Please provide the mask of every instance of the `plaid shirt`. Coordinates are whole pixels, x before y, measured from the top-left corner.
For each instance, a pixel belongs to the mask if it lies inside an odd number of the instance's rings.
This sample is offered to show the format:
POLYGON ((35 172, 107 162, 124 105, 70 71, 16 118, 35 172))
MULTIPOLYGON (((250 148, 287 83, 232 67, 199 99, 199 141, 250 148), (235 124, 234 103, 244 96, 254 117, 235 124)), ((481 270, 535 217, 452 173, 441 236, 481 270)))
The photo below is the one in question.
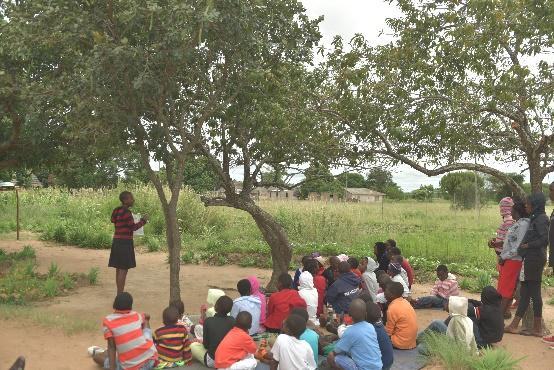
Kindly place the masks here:
POLYGON ((458 282, 453 279, 445 279, 444 281, 438 280, 435 283, 432 289, 431 294, 435 296, 439 296, 447 299, 451 296, 459 296, 458 282))
POLYGON ((146 224, 146 221, 141 219, 138 223, 134 223, 133 215, 128 208, 121 206, 113 210, 111 218, 111 222, 115 225, 114 239, 120 239, 133 240, 133 231, 137 230, 146 224))

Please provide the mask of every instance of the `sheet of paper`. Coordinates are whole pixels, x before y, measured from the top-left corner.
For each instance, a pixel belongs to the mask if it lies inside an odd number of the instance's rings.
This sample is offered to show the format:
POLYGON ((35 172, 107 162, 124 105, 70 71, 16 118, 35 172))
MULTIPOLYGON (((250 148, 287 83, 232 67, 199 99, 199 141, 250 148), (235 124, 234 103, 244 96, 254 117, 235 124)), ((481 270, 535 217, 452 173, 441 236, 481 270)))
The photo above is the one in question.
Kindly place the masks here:
MULTIPOLYGON (((133 232, 134 237, 135 236, 144 236, 144 227, 142 227, 133 232)), ((138 223, 140 221, 141 217, 141 215, 139 214, 133 214, 134 223, 138 223)))

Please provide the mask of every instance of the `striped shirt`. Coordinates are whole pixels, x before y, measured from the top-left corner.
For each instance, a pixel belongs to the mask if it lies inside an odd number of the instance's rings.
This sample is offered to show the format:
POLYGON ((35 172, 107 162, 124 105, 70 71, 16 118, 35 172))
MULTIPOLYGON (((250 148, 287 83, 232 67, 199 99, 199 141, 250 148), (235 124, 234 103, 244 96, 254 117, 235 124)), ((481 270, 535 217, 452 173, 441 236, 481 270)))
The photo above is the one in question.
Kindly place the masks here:
POLYGON ((448 278, 443 281, 439 280, 436 281, 432 289, 431 294, 435 296, 439 296, 447 300, 451 296, 458 296, 459 294, 458 284, 457 280, 448 278))
POLYGON ((192 359, 187 329, 182 325, 176 324, 178 325, 170 325, 162 327, 156 330, 153 337, 155 342, 159 357, 161 361, 172 363, 182 361, 186 364, 190 363, 192 359))
MULTIPOLYGON (((503 222, 502 223, 498 228, 496 232, 496 237, 495 241, 498 242, 503 243, 505 239, 509 229, 515 222, 511 216, 512 215, 508 215, 503 218, 503 222)), ((503 248, 502 244, 498 247, 494 248, 497 254, 501 253, 503 248)))
POLYGON ((143 317, 139 313, 132 311, 115 311, 113 314, 109 315, 104 319, 103 323, 104 339, 114 338, 118 359, 123 369, 128 370, 137 370, 148 361, 153 359, 156 360, 158 356, 154 343, 143 334, 142 325, 144 321, 143 317))
POLYGON ((146 224, 147 222, 141 219, 138 223, 134 223, 133 215, 128 208, 122 206, 114 209, 111 217, 111 221, 115 226, 114 239, 120 239, 133 240, 133 231, 137 230, 146 224))

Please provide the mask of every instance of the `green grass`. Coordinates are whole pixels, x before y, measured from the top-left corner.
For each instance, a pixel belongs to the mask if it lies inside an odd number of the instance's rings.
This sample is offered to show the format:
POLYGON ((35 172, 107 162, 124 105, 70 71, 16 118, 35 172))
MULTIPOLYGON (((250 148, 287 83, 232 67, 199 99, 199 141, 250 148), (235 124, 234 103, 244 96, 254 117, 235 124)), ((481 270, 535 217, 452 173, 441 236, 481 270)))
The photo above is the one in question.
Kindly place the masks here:
MULTIPOLYGON (((264 202, 259 203, 284 226, 294 249, 294 256, 300 256, 316 250, 325 255, 344 253, 359 256, 372 255, 374 242, 391 238, 396 239, 404 255, 425 271, 435 269, 438 263, 448 263, 451 270, 465 276, 478 277, 478 271, 489 271, 494 278, 495 259, 486 242, 492 237, 500 221, 497 205, 489 204, 482 209, 479 216, 473 211, 454 211, 446 201, 423 203, 413 201, 385 202, 383 212, 380 204, 326 203, 308 201, 294 202, 264 202)), ((71 193, 57 189, 30 190, 21 192, 21 222, 24 229, 39 233, 42 239, 89 248, 110 248, 113 229, 110 219, 112 209, 118 205, 118 195, 123 188, 97 191, 84 190, 71 193)), ((206 261, 216 264, 236 263, 246 266, 271 266, 270 250, 250 215, 238 210, 222 207, 205 208, 195 193, 185 189, 180 198, 178 208, 179 227, 182 232, 183 261, 187 263, 206 261)), ((136 196, 135 212, 150 215, 150 221, 145 227, 145 237, 136 238, 136 243, 150 251, 165 250, 165 228, 163 215, 155 191, 150 186, 129 188, 136 196)), ((0 232, 14 230, 15 206, 13 194, 0 192, 0 213, 7 216, 0 219, 0 232)), ((485 281, 472 281, 476 287, 485 281)))
POLYGON ((86 276, 87 276, 87 279, 90 285, 96 285, 98 282, 99 269, 98 267, 94 267, 90 269, 86 276))
POLYGON ((65 315, 54 314, 50 312, 46 312, 40 308, 25 306, 17 306, 4 304, 0 304, 0 319, 18 322, 25 320, 31 321, 36 325, 47 328, 55 328, 60 329, 67 335, 73 335, 81 333, 90 333, 98 330, 98 322, 94 320, 89 320, 81 318, 72 318, 65 315))
POLYGON ((471 353, 465 344, 443 334, 429 333, 422 339, 425 344, 427 352, 420 360, 428 364, 440 365, 449 370, 511 370, 520 369, 519 364, 523 358, 518 359, 514 359, 509 352, 502 348, 495 348, 482 350, 479 354, 471 353))

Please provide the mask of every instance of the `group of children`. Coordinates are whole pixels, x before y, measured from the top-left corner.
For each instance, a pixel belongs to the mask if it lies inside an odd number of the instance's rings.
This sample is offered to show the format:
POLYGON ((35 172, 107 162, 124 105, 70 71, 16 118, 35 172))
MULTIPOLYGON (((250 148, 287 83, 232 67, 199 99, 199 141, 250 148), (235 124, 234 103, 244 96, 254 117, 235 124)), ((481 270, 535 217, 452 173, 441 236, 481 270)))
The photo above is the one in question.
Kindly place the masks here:
POLYGON ((297 270, 293 279, 287 272, 279 276, 276 292, 267 297, 260 289, 259 281, 253 276, 238 281, 237 288, 240 296, 233 300, 221 290, 210 288, 207 302, 214 307, 203 307, 200 322, 195 325, 184 314, 183 302, 174 302, 163 311, 164 326, 152 332, 149 327, 149 317, 132 311, 132 297, 126 292, 118 294, 114 302, 114 313, 104 319, 104 335, 108 343, 107 351, 93 346, 89 351, 97 363, 107 369, 137 369, 168 368, 188 365, 194 359, 208 368, 246 370, 264 367, 272 369, 315 369, 322 366, 322 359, 330 369, 390 369, 394 360, 394 350, 410 350, 419 345, 420 352, 425 353, 418 327, 415 308, 443 308, 449 311, 449 318, 445 322, 435 321, 423 332, 434 331, 445 333, 468 344, 469 349, 485 346, 502 340, 503 325, 500 303, 501 297, 492 286, 483 291, 481 302, 460 297, 456 279, 443 264, 437 267, 437 279, 429 296, 412 299, 409 292, 414 281, 414 273, 407 259, 403 258, 393 240, 383 243, 387 248, 384 254, 380 253, 381 243, 376 243, 376 261, 372 257, 354 258, 345 255, 333 256, 327 261, 316 252, 302 259, 302 267, 297 270), (386 264, 386 271, 378 268, 386 264))

